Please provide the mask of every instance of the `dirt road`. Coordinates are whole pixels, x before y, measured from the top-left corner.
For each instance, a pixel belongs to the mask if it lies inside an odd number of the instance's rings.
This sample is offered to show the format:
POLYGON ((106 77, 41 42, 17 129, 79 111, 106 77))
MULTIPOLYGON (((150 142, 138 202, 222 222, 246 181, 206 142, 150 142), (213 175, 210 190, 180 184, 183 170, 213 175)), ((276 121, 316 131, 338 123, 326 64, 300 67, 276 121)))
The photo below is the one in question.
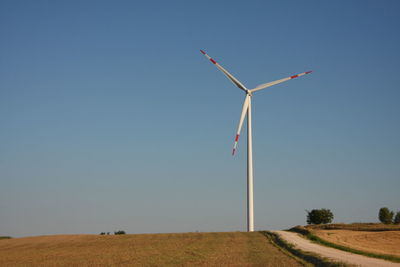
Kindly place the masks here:
POLYGON ((389 261, 373 258, 368 257, 343 251, 328 247, 323 246, 312 242, 302 237, 297 233, 282 231, 273 231, 278 234, 285 240, 289 243, 295 245, 295 247, 304 251, 312 252, 331 259, 356 265, 368 267, 375 267, 379 266, 386 267, 399 267, 400 263, 389 262, 389 261))

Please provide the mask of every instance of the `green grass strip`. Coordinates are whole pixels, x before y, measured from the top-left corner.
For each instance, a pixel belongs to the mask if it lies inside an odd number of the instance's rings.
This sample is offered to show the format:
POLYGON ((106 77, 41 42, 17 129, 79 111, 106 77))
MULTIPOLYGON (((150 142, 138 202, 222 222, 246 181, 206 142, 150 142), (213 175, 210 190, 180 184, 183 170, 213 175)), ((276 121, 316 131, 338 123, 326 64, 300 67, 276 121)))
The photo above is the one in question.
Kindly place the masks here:
POLYGON ((0 239, 11 239, 11 237, 9 236, 0 236, 0 239))
POLYGON ((306 229, 302 228, 295 227, 288 230, 290 231, 300 233, 308 239, 314 242, 325 246, 330 247, 344 251, 375 258, 383 259, 386 260, 399 263, 400 261, 400 257, 394 255, 384 254, 380 254, 369 252, 363 251, 356 249, 332 243, 321 238, 313 234, 313 233, 306 229))
MULTIPOLYGON (((284 240, 277 234, 269 231, 259 231, 264 235, 271 241, 276 245, 285 251, 289 252, 297 258, 299 258, 307 263, 311 264, 312 266, 323 267, 339 267, 352 266, 342 262, 334 262, 326 258, 320 256, 314 253, 306 252, 300 249, 296 249, 293 245, 288 243, 284 240)), ((304 265, 304 262, 300 262, 304 265)))
MULTIPOLYGON (((308 225, 306 230, 310 229, 315 230, 321 229, 319 230, 342 230, 363 231, 373 232, 390 231, 400 231, 400 225, 392 224, 370 223, 353 223, 351 224, 330 224, 308 225)), ((300 226, 295 226, 298 227, 300 226)))

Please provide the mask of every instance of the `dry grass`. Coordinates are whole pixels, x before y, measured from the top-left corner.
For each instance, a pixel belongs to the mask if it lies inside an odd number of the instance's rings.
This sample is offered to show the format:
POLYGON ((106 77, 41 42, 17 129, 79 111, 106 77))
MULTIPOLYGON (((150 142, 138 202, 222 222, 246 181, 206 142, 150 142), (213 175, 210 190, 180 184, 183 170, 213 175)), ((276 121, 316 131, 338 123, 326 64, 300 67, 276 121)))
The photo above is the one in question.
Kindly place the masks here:
POLYGON ((400 256, 400 231, 390 231, 374 232, 362 231, 340 230, 314 230, 313 234, 323 239, 336 244, 364 251, 381 254, 388 254, 398 256, 400 256))
POLYGON ((260 233, 229 232, 231 233, 200 233, 166 234, 127 235, 111 236, 89 235, 65 235, 19 238, 0 240, 0 266, 177 266, 302 266, 297 262, 284 254, 274 246, 260 233))
POLYGON ((394 224, 389 225, 378 223, 353 223, 351 224, 327 224, 313 225, 309 225, 305 226, 306 229, 311 230, 342 230, 363 231, 400 231, 400 225, 392 225, 394 224))

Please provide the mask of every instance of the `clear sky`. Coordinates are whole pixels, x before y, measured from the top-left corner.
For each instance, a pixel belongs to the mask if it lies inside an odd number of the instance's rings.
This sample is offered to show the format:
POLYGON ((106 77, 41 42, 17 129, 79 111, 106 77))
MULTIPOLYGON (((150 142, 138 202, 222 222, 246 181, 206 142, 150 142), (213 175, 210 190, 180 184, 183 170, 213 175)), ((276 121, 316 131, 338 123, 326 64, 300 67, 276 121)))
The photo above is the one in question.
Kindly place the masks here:
POLYGON ((400 210, 400 125, 400 70, 400 1, 356 1, 196 1, 0 1, 0 235, 23 236, 29 235, 110 232, 121 229, 129 233, 183 232, 190 231, 242 231, 246 229, 246 135, 244 130, 235 157, 230 156, 244 95, 198 51, 203 49, 249 88, 311 69, 314 73, 256 93, 253 98, 253 128, 255 196, 255 229, 280 229, 305 223, 307 209, 330 208, 335 216, 334 222, 376 222, 379 207, 386 206, 395 211, 400 210))

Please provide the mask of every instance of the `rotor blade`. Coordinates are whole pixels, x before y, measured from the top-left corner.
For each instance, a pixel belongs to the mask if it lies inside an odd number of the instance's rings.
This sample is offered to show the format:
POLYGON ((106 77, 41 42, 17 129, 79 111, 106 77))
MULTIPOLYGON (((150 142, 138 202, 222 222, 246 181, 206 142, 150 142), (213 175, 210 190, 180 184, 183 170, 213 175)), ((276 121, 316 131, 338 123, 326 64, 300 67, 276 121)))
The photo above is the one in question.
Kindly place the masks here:
POLYGON ((237 145, 241 130, 244 120, 245 117, 247 113, 249 105, 249 101, 250 97, 249 95, 246 95, 243 105, 242 110, 238 127, 235 138, 234 149, 233 147, 232 155, 234 155, 236 150, 237 145))
POLYGON ((271 86, 287 81, 310 73, 313 71, 308 71, 303 73, 302 73, 285 78, 271 82, 259 85, 253 89, 252 89, 249 91, 253 92, 264 89, 271 86))
POLYGON ((200 50, 202 54, 203 54, 222 72, 228 77, 230 81, 236 85, 236 86, 245 91, 247 91, 247 88, 238 80, 231 74, 220 65, 213 59, 209 56, 202 50, 200 50))

